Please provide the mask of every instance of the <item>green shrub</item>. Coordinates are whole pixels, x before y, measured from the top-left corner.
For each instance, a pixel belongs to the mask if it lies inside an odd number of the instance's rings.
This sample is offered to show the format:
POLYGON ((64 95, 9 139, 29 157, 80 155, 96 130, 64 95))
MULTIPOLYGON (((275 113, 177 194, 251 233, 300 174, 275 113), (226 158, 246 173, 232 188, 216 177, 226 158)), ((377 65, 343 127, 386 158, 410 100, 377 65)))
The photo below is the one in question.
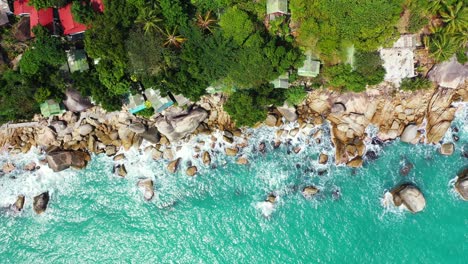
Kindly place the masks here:
POLYGON ((224 110, 228 113, 235 122, 238 127, 247 126, 252 126, 261 121, 265 119, 267 115, 267 110, 263 107, 256 104, 254 99, 251 97, 247 91, 237 91, 230 97, 224 106, 224 110))
POLYGON ((411 14, 409 21, 408 27, 408 31, 411 33, 416 33, 429 23, 429 19, 418 14, 411 14))
POLYGON ((302 86, 298 86, 296 87, 290 87, 290 88, 286 90, 286 102, 290 105, 297 105, 299 104, 306 98, 307 94, 302 86))
POLYGON ((154 115, 155 112, 153 107, 148 107, 150 108, 147 108, 143 110, 136 113, 137 116, 146 117, 144 118, 149 118, 154 115))
POLYGON ((400 89, 402 90, 409 91, 414 91, 424 89, 428 89, 432 86, 432 82, 430 80, 420 77, 416 77, 412 78, 407 78, 403 79, 400 85, 400 89))

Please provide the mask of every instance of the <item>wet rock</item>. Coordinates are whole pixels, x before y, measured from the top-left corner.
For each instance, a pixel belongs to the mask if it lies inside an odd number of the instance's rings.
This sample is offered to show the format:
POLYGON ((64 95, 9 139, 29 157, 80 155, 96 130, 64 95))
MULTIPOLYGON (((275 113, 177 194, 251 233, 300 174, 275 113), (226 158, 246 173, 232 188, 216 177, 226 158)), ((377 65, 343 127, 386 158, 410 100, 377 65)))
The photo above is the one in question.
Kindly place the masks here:
POLYGON ((281 144, 281 141, 275 141, 273 146, 275 150, 276 149, 279 148, 281 144))
POLYGON ((231 144, 232 144, 234 140, 233 139, 233 138, 225 136, 223 136, 223 140, 228 143, 231 144))
POLYGON ((78 131, 81 136, 85 136, 90 134, 94 129, 94 127, 92 125, 88 124, 83 124, 85 125, 80 126, 78 131))
POLYGON ((259 152, 264 154, 266 151, 266 144, 263 142, 261 142, 258 147, 258 150, 259 152))
POLYGON ((54 172, 58 172, 66 169, 70 167, 81 169, 86 167, 87 163, 90 159, 90 155, 88 153, 80 151, 72 151, 59 150, 48 153, 46 158, 49 166, 54 172))
POLYGON ((119 154, 115 156, 114 156, 113 160, 115 161, 124 160, 125 158, 125 154, 121 153, 119 154))
POLYGON ((133 123, 128 126, 128 129, 137 134, 140 134, 145 132, 146 130, 146 126, 144 124, 140 123, 133 123))
POLYGON ((205 151, 206 152, 203 152, 202 160, 204 165, 209 165, 211 162, 211 158, 209 152, 205 151))
POLYGON ((455 184, 455 189, 460 195, 464 200, 468 201, 468 168, 465 168, 464 170, 459 173, 455 184))
POLYGON ((455 147, 453 143, 445 143, 441 145, 440 150, 439 150, 442 155, 444 155, 448 156, 452 155, 454 151, 454 147, 455 147))
POLYGON ((244 165, 248 164, 248 159, 245 157, 239 157, 237 160, 237 164, 244 165))
POLYGON ((7 174, 11 172, 16 168, 14 164, 9 162, 8 162, 4 164, 2 168, 3 173, 7 174))
POLYGON ((111 156, 115 155, 117 151, 115 146, 111 145, 108 145, 107 147, 106 145, 105 152, 107 156, 111 156))
POLYGON ((178 158, 170 162, 169 163, 167 166, 167 170, 171 173, 175 173, 178 169, 181 158, 178 158))
POLYGON ((114 167, 114 174, 115 172, 118 176, 122 177, 126 177, 127 176, 127 172, 126 168, 124 164, 119 164, 114 167))
POLYGON ((403 184, 395 188, 390 191, 393 196, 393 201, 396 206, 404 205, 406 209, 407 209, 413 213, 421 212, 426 206, 426 201, 423 195, 419 189, 415 185, 411 184, 403 184))
POLYGON ((328 161, 328 155, 327 155, 323 153, 322 152, 319 156, 319 164, 326 164, 328 161))
POLYGON ((401 167, 399 172, 401 176, 407 176, 409 173, 413 168, 414 167, 412 163, 408 161, 405 161, 402 167, 401 167))
POLYGON ((294 153, 297 154, 301 151, 301 147, 295 147, 293 150, 294 153))
POLYGON ((150 179, 142 179, 138 181, 137 185, 142 192, 143 192, 144 198, 146 201, 150 201, 153 198, 154 194, 154 185, 152 180, 150 179))
POLYGON ((310 198, 317 194, 319 191, 319 189, 317 187, 313 186, 307 186, 305 187, 304 187, 302 191, 302 195, 306 198, 310 198))
POLYGON ((415 125, 411 124, 407 126, 406 126, 402 133, 400 137, 400 140, 403 142, 410 143, 417 137, 418 127, 415 125))
POLYGON ((226 148, 225 151, 227 156, 233 156, 237 155, 238 151, 238 148, 226 148))
POLYGON ((33 208, 37 215, 38 214, 42 214, 47 208, 47 207, 49 200, 49 193, 47 192, 45 192, 33 198, 33 208))
POLYGON ((376 152, 371 150, 372 151, 367 151, 365 155, 365 157, 368 161, 372 161, 377 159, 378 157, 377 153, 376 152))
POLYGON ((452 135, 452 137, 454 141, 454 142, 458 142, 459 141, 459 137, 456 135, 452 135))
POLYGON ((167 160, 173 160, 174 158, 174 154, 172 150, 173 149, 165 149, 163 152, 163 158, 167 160))
POLYGON ((32 171, 36 170, 36 164, 35 162, 31 162, 27 164, 22 168, 27 171, 32 171))
POLYGON ((269 194, 266 200, 265 201, 270 203, 273 204, 275 203, 277 198, 276 195, 273 194, 269 194))
POLYGON ((341 191, 338 189, 336 189, 332 191, 332 198, 333 200, 337 200, 341 198, 341 191))
POLYGON ((13 205, 13 209, 17 212, 21 211, 23 208, 25 200, 25 196, 23 195, 19 195, 17 198, 17 199, 13 205))
POLYGON ((362 158, 358 157, 356 158, 355 158, 347 163, 347 166, 355 168, 362 167, 363 162, 362 158))
POLYGON ((195 176, 197 174, 198 170, 196 166, 191 166, 187 168, 186 173, 189 176, 195 176))

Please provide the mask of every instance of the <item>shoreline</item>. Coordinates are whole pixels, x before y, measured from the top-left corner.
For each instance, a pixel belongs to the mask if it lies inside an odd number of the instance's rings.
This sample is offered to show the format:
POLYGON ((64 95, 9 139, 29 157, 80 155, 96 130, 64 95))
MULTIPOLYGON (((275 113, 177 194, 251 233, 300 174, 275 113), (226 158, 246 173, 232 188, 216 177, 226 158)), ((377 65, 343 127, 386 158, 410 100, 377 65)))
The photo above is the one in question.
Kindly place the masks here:
MULTIPOLYGON (((460 90, 439 89, 423 93, 405 94, 406 98, 392 97, 391 103, 409 101, 417 95, 419 105, 412 103, 419 108, 434 109, 427 116, 442 113, 452 113, 448 127, 439 135, 427 133, 429 124, 447 123, 447 119, 438 119, 438 123, 419 116, 420 123, 408 123, 395 138, 383 140, 381 135, 389 135, 380 126, 388 126, 388 119, 381 119, 381 125, 369 122, 363 129, 362 135, 343 140, 340 127, 349 124, 350 116, 357 115, 356 101, 362 103, 363 94, 337 96, 329 91, 317 91, 310 93, 306 101, 299 106, 296 120, 287 123, 287 114, 285 109, 271 111, 269 116, 284 112, 283 118, 277 118, 276 122, 245 129, 219 130, 208 131, 207 124, 213 114, 196 107, 174 114, 174 110, 152 120, 143 120, 123 112, 99 113, 99 108, 92 109, 77 116, 68 112, 54 120, 37 120, 41 131, 34 135, 41 142, 49 142, 49 145, 33 146, 38 157, 31 162, 24 164, 23 171, 34 171, 47 164, 47 172, 57 172, 71 168, 83 169, 94 155, 105 155, 113 160, 113 174, 124 179, 127 175, 128 156, 138 152, 153 160, 158 161, 166 171, 172 174, 177 172, 192 177, 215 168, 220 155, 227 157, 240 166, 248 165, 253 156, 261 155, 282 145, 287 154, 295 155, 312 148, 318 147, 318 158, 311 157, 313 171, 319 175, 327 174, 328 166, 336 165, 357 168, 362 167, 364 161, 371 162, 378 157, 386 142, 390 142, 401 136, 400 140, 412 144, 430 144, 428 138, 440 137, 440 141, 431 144, 440 144, 436 149, 443 155, 453 155, 457 134, 446 135, 457 110, 466 112, 467 103, 460 95, 465 93, 467 88, 460 90), (317 113, 305 115, 306 106, 323 107, 329 101, 319 104, 319 100, 326 97, 335 100, 332 107, 321 112, 329 115, 325 117, 317 113), (187 123, 190 129, 182 130, 176 126, 171 134, 161 134, 157 126, 179 124, 187 123), (410 125, 416 128, 412 139, 404 139, 404 132, 410 125), (333 108, 338 100, 347 108, 340 112, 333 108), (179 142, 171 143, 168 138, 180 137, 183 130, 185 134, 179 142), (200 113, 202 117, 200 123, 186 122, 196 120, 200 113), (75 117, 75 122, 66 123, 66 118, 75 117), (81 141, 77 141, 74 137, 81 137, 81 141), (304 122, 304 116, 311 118, 304 122), (449 108, 439 108, 442 104, 449 108), (256 145, 251 145, 253 138, 256 145)), ((415 214, 425 208, 425 200, 417 186, 409 182, 408 185, 394 187, 391 191, 396 207, 402 206, 415 214), (405 194, 398 193, 407 190, 423 198, 415 202, 408 197, 402 198, 405 194), (408 200, 413 205, 402 204, 394 199, 408 200)), ((145 200, 150 201, 155 194, 154 180, 147 177, 138 180, 137 187, 141 189, 145 200)), ((320 187, 304 182, 301 191, 304 198, 309 199, 320 192, 320 187)), ((15 131, 10 138, 24 138, 35 131, 32 127, 9 128, 15 131), (23 133, 18 135, 18 130, 23 133)), ((273 190, 263 203, 273 210, 278 196, 273 190)), ((3 164, 3 176, 17 169, 17 164, 10 162, 3 164)), ((26 144, 21 147, 11 148, 8 153, 13 154, 21 152, 30 154, 31 146, 26 150, 26 144)), ((404 175, 413 168, 411 163, 400 168, 400 174, 404 175)), ((455 187, 458 191, 466 178, 460 176, 455 187)), ((18 201, 24 203, 24 196, 20 195, 13 205, 20 210, 21 206, 17 206, 18 201)), ((333 199, 339 199, 340 194, 338 188, 338 194, 332 193, 333 199)), ((36 197, 49 197, 47 192, 36 197)), ((462 156, 467 156, 466 150, 462 151, 462 156)), ((353 126, 353 132, 357 131, 357 126, 353 126)), ((452 127, 451 131, 455 131, 457 127, 452 127)), ((375 112, 381 111, 376 107, 375 112)))
MULTIPOLYGON (((346 93, 340 94, 326 90, 315 90, 309 93, 305 101, 296 107, 278 107, 270 111, 265 122, 258 124, 253 128, 263 125, 276 128, 275 147, 286 142, 300 133, 306 136, 326 121, 330 122, 331 140, 335 148, 334 162, 352 167, 361 167, 364 155, 368 154, 364 142, 382 143, 400 137, 402 141, 414 144, 436 144, 441 142, 453 119, 458 108, 452 103, 468 101, 468 86, 456 89, 440 88, 424 91, 395 93, 384 85, 363 93, 346 93), (379 131, 375 138, 370 138, 365 130, 372 125, 379 131)), ((204 98, 186 110, 173 107, 161 115, 147 119, 136 117, 125 111, 107 113, 97 106, 77 114, 69 112, 47 119, 36 116, 32 122, 3 125, 0 130, 0 147, 10 153, 26 153, 32 147, 38 147, 47 152, 54 150, 67 150, 115 156, 120 150, 139 149, 144 140, 150 144, 144 151, 151 151, 154 160, 164 159, 176 163, 173 157, 180 147, 180 142, 187 142, 194 136, 201 133, 211 136, 211 149, 216 142, 214 134, 218 133, 224 143, 225 154, 229 156, 239 156, 237 162, 245 165, 248 161, 237 153, 245 147, 250 136, 245 133, 246 129, 237 129, 227 114, 221 107, 226 98, 222 95, 214 95, 204 98)), ((323 131, 318 130, 309 140, 319 141, 323 131)), ((208 160, 207 154, 201 152, 198 158, 208 160)), ((301 150, 296 147, 293 151, 297 153, 301 150)), ((195 151, 200 146, 194 146, 195 151)))

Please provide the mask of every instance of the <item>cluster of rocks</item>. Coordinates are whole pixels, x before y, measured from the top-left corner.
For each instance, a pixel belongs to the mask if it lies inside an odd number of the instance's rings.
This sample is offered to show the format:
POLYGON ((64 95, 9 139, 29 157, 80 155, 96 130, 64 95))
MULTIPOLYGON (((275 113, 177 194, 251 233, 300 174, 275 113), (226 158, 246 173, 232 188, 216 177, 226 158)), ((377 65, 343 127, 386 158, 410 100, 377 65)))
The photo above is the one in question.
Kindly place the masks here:
POLYGON ((406 183, 393 188, 390 192, 393 198, 393 204, 398 207, 403 205, 408 210, 413 213, 417 213, 423 210, 426 205, 426 201, 424 196, 418 187, 410 183, 406 183))
MULTIPOLYGON (((34 210, 36 214, 41 214, 46 211, 49 201, 50 197, 48 192, 45 192, 33 197, 33 210, 34 210)), ((24 195, 19 195, 16 200, 15 203, 12 204, 10 208, 15 212, 19 212, 23 210, 24 205, 26 199, 24 195)))
POLYGON ((440 88, 433 90, 426 90, 414 92, 397 92, 393 86, 385 83, 367 92, 357 94, 353 93, 336 93, 332 91, 311 91, 306 101, 297 107, 298 119, 309 123, 320 124, 325 118, 331 123, 332 141, 336 148, 335 159, 336 164, 346 164, 352 167, 360 167, 363 162, 362 158, 366 151, 363 141, 370 140, 365 129, 370 125, 375 125, 379 130, 378 137, 380 141, 393 140, 400 136, 402 141, 415 144, 420 142, 429 143, 437 143, 442 139, 454 118, 456 110, 452 103, 456 101, 468 101, 468 87, 462 87, 458 89, 440 88), (426 125, 422 123, 426 120, 426 125))

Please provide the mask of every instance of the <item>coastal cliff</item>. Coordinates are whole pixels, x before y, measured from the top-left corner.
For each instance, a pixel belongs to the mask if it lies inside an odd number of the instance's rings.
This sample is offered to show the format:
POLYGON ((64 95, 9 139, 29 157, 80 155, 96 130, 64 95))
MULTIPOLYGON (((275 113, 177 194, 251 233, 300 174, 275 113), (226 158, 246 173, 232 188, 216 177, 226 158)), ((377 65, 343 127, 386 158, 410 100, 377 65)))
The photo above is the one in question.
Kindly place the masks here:
MULTIPOLYGON (((366 152, 365 143, 372 140, 366 133, 366 128, 370 125, 377 127, 379 131, 376 140, 382 142, 402 137, 403 142, 433 144, 441 141, 454 118, 457 108, 454 103, 468 101, 468 87, 464 86, 457 89, 440 88, 413 92, 398 92, 390 85, 383 85, 363 93, 340 93, 327 90, 318 90, 310 91, 305 101, 295 108, 285 106, 271 110, 264 124, 277 127, 277 144, 281 144, 282 135, 286 133, 284 126, 288 123, 297 126, 287 133, 294 136, 300 131, 307 136, 307 131, 327 120, 331 126, 331 139, 335 147, 335 163, 356 167, 361 166, 366 152)), ((154 159, 172 160, 178 141, 199 133, 210 133, 216 131, 224 131, 224 141, 233 146, 226 146, 226 155, 236 155, 239 149, 245 146, 241 143, 232 144, 234 137, 249 137, 234 126, 229 116, 222 108, 226 98, 222 95, 212 95, 201 100, 187 109, 173 108, 156 117, 145 119, 133 116, 126 111, 107 113, 97 106, 84 112, 78 113, 69 112, 47 119, 37 115, 32 122, 3 125, 0 131, 0 146, 13 153, 27 152, 33 147, 41 147, 44 151, 60 150, 84 151, 97 154, 103 153, 113 157, 122 149, 139 148, 144 140, 151 144, 144 150, 151 152, 154 159)), ((199 158, 208 159, 207 154, 203 153, 199 158)))

